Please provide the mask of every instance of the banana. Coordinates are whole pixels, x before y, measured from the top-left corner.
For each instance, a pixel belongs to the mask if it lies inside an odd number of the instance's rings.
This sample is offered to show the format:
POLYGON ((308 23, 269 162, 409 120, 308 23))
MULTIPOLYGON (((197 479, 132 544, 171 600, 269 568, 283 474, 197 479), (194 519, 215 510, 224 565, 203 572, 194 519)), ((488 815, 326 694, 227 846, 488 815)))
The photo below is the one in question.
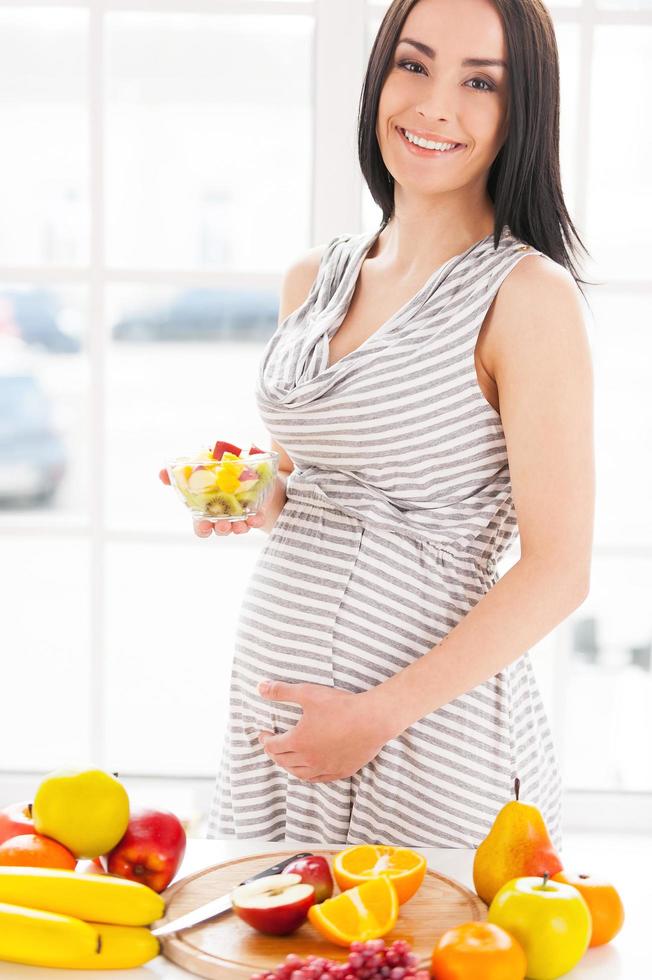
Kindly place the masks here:
POLYGON ((116 876, 49 868, 0 866, 0 901, 75 917, 85 920, 121 925, 138 926, 147 925, 164 916, 165 904, 162 896, 145 884, 116 876))
POLYGON ((79 958, 92 958, 100 944, 98 930, 91 924, 69 916, 0 902, 0 959, 24 964, 42 966, 62 966, 79 958))
POLYGON ((72 958, 56 965, 72 969, 116 969, 137 967, 156 957, 160 951, 160 942, 147 927, 114 925, 93 922, 88 923, 95 928, 100 935, 101 943, 101 950, 78 958, 72 958))

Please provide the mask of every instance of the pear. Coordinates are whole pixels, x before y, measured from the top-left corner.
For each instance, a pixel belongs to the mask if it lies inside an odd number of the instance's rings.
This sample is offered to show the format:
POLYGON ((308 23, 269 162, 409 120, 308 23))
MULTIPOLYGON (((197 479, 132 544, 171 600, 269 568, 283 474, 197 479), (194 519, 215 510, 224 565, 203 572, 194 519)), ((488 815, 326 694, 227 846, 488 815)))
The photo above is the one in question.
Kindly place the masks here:
POLYGON ((547 875, 551 877, 564 869, 551 841, 543 818, 537 807, 519 801, 520 780, 515 778, 515 800, 509 802, 499 811, 487 836, 478 847, 474 856, 473 871, 474 888, 479 896, 488 906, 503 885, 514 878, 547 875))

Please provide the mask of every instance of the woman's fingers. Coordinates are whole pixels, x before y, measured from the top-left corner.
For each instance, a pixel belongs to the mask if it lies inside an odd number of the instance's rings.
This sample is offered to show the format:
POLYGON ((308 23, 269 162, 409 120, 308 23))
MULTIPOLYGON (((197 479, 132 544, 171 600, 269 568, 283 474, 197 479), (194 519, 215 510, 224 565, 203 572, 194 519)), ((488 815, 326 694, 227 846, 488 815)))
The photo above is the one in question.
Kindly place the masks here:
POLYGON ((195 534, 200 537, 208 537, 214 532, 216 536, 225 536, 230 533, 239 534, 246 533, 251 528, 261 527, 264 523, 265 517, 261 511, 244 521, 236 521, 218 520, 214 522, 206 520, 194 520, 193 523, 195 534))
POLYGON ((217 536, 223 536, 231 532, 232 528, 231 522, 224 520, 219 520, 213 523, 212 528, 217 536))
POLYGON ((207 537, 211 535, 213 528, 212 522, 205 520, 194 520, 193 525, 195 534, 200 537, 207 537))
POLYGON ((237 521, 230 524, 231 529, 233 533, 240 534, 248 531, 249 527, 247 523, 243 521, 237 521))

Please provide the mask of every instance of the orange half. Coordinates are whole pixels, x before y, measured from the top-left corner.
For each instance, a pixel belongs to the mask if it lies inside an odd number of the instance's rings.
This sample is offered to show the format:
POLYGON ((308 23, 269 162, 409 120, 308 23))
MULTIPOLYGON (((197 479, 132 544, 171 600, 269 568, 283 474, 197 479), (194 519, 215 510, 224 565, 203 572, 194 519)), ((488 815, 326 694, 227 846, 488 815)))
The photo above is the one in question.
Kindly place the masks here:
POLYGON ((416 892, 422 884, 427 868, 426 856, 408 848, 379 845, 362 844, 337 852, 333 860, 333 873, 338 885, 343 891, 380 876, 388 877, 392 881, 397 893, 399 904, 407 902, 416 892))
POLYGON ((322 902, 311 906, 308 911, 308 918, 310 922, 321 935, 335 944, 347 947, 354 941, 365 941, 382 937, 394 927, 398 918, 399 908, 398 896, 390 879, 385 876, 379 876, 322 902))

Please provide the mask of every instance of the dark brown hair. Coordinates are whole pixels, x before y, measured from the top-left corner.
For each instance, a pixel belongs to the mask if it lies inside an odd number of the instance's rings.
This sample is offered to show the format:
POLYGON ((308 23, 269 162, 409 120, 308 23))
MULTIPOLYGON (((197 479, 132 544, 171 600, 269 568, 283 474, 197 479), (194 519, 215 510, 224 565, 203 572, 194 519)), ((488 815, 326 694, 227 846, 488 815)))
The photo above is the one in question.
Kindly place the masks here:
MULTIPOLYGON (((559 158, 559 59, 553 23, 542 0, 492 0, 502 19, 508 54, 508 131, 506 139, 489 170, 487 189, 493 203, 495 216, 494 247, 498 244, 505 223, 514 235, 568 269, 577 284, 584 283, 574 262, 578 245, 589 255, 567 211, 561 186, 559 158)), ((358 121, 358 152, 361 169, 371 195, 383 212, 382 229, 394 214, 394 179, 385 166, 376 137, 376 123, 381 92, 393 63, 394 52, 406 18, 420 0, 394 0, 384 16, 371 52, 360 98, 358 121)))

